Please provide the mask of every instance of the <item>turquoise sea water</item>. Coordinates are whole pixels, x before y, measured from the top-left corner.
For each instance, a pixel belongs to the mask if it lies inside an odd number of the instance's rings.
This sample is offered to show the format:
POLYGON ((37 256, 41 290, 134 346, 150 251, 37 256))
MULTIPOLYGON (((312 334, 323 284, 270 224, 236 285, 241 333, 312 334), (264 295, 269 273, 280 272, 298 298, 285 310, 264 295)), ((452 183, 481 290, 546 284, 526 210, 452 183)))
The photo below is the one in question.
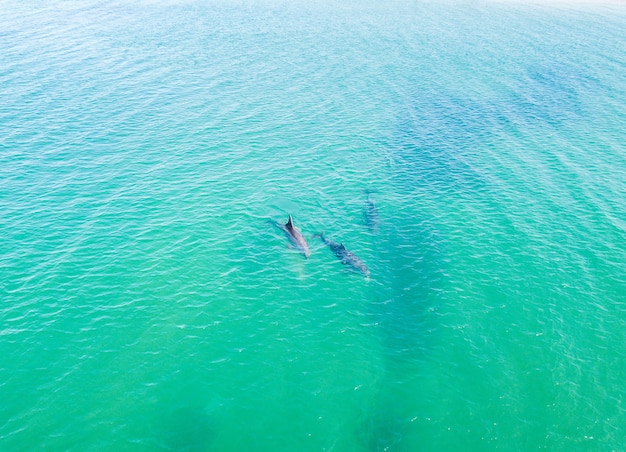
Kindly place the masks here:
POLYGON ((625 4, 532 5, 472 2, 324 2, 132 1, 22 2, 0 2, 0 450, 257 450, 261 451, 572 450, 621 450, 626 442, 626 8, 625 4), (370 280, 348 270, 314 234, 322 232, 360 257, 372 271, 370 280), (312 257, 304 259, 272 221, 285 222, 290 214, 309 242, 312 257), (369 231, 364 214, 368 189, 379 213, 378 231, 369 231))

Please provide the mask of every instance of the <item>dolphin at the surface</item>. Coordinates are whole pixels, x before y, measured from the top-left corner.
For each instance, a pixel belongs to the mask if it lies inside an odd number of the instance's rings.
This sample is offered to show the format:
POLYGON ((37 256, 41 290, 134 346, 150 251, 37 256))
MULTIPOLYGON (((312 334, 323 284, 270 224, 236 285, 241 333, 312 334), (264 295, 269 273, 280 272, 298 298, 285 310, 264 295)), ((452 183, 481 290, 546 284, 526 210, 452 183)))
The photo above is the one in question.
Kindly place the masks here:
POLYGON ((366 199, 364 211, 364 215, 366 224, 371 233, 376 233, 378 229, 379 219, 378 210, 375 203, 369 196, 370 192, 369 190, 365 190, 366 199))
POLYGON ((308 259, 310 255, 310 250, 308 244, 305 239, 301 233, 293 224, 291 214, 286 224, 277 223, 277 226, 283 230, 298 250, 308 259))
POLYGON ((361 273, 368 278, 370 277, 370 271, 362 260, 352 252, 348 251, 342 243, 337 243, 326 238, 323 233, 318 235, 321 239, 333 252, 342 263, 361 273))

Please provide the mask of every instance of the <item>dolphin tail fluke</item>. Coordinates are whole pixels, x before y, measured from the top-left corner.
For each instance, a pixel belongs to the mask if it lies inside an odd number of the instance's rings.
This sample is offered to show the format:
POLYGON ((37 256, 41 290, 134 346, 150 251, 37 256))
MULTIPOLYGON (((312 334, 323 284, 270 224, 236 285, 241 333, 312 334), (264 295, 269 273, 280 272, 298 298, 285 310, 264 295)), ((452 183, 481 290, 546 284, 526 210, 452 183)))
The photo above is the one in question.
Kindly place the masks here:
POLYGON ((318 233, 313 236, 315 238, 319 238, 323 241, 321 242, 327 243, 327 241, 325 237, 325 233, 323 232, 319 233, 318 233))

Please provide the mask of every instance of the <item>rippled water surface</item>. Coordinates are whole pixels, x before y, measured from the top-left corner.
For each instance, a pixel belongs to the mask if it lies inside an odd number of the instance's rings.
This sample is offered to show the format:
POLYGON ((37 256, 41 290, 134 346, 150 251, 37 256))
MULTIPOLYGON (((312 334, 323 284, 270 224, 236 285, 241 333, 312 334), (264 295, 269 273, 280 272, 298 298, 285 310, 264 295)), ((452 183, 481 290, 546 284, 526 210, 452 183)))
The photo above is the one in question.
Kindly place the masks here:
POLYGON ((620 450, 626 437, 626 212, 626 9, 623 4, 527 6, 513 3, 330 2, 128 1, 1 1, 0 9, 0 450, 328 450, 339 451, 494 450, 620 450), (323 233, 359 257, 372 273, 369 279, 342 264, 315 234, 323 233), (312 255, 306 260, 276 225, 291 216, 308 241, 312 255))

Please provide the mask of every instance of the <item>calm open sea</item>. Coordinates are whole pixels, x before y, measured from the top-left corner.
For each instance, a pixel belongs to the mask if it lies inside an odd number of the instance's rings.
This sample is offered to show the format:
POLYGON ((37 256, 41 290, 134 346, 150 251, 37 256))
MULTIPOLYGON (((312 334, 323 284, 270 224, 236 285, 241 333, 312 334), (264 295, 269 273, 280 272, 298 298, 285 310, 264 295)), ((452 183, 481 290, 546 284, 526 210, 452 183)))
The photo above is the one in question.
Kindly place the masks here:
POLYGON ((257 451, 620 450, 626 438, 626 3, 531 5, 481 2, 183 1, 0 1, 0 450, 257 451), (342 264, 315 234, 321 233, 356 254, 372 272, 369 279, 342 264), (291 216, 310 244, 311 258, 305 260, 275 223, 291 216))

